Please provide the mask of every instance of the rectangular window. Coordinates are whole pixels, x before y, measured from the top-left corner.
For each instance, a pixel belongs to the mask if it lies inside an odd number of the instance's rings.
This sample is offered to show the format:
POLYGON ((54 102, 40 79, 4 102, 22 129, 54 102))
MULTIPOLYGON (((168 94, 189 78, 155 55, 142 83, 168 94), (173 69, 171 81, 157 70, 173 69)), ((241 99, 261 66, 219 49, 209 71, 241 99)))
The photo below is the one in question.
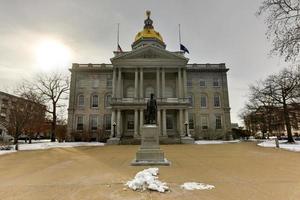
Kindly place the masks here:
POLYGON ((216 129, 222 129, 222 122, 221 117, 222 116, 218 115, 216 117, 216 129))
POLYGON ((106 84, 107 88, 111 88, 112 86, 112 78, 111 77, 107 77, 106 84))
POLYGON ((219 81, 219 79, 215 78, 213 80, 213 87, 219 87, 220 86, 219 81))
POLYGON ((201 116, 201 126, 202 130, 207 130, 208 128, 208 117, 206 116, 201 116))
POLYGON ((78 98, 78 105, 80 106, 84 106, 84 96, 83 95, 79 95, 78 98))
POLYGON ((214 107, 220 107, 220 96, 218 95, 214 95, 214 107))
POLYGON ((133 130, 134 128, 134 115, 127 115, 127 129, 129 130, 133 130))
POLYGON ((93 108, 98 107, 98 95, 93 95, 92 98, 92 106, 93 108))
POLYGON ((93 116, 93 114, 90 118, 90 124, 91 130, 95 130, 93 131, 97 130, 98 126, 98 117, 97 116, 93 116))
POLYGON ((207 96, 203 95, 201 95, 200 100, 200 104, 201 108, 206 108, 207 106, 207 96))
POLYGON ((82 132, 83 128, 83 116, 78 116, 77 119, 77 130, 81 130, 82 132))
POLYGON ((192 87, 192 81, 193 80, 189 79, 187 81, 187 87, 192 87))
POLYGON ((200 87, 206 87, 206 81, 204 80, 200 80, 200 87))
POLYGON ((194 115, 191 113, 190 112, 188 118, 189 116, 189 129, 194 129, 194 115))
POLYGON ((106 114, 105 116, 104 114, 104 126, 105 130, 111 130, 111 115, 110 114, 106 114))

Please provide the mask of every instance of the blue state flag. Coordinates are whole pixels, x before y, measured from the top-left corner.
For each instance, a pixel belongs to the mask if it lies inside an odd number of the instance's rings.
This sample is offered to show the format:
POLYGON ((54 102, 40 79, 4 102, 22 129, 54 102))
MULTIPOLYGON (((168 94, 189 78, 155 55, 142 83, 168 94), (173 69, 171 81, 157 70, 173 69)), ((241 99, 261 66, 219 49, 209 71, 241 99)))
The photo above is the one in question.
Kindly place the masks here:
POLYGON ((188 49, 182 44, 180 44, 180 50, 185 51, 183 52, 189 53, 188 49))

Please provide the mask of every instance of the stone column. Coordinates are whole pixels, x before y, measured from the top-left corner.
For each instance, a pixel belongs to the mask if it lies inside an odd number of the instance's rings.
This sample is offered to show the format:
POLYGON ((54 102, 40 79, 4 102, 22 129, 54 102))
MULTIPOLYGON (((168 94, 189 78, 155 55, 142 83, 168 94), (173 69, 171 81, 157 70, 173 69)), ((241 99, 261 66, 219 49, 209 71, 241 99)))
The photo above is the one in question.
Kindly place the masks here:
POLYGON ((117 125, 117 137, 119 137, 120 139, 121 135, 121 111, 119 108, 117 111, 117 123, 116 121, 117 125))
POLYGON ((135 96, 133 97, 138 98, 138 70, 136 67, 135 72, 135 96))
POLYGON ((122 86, 121 81, 122 74, 120 66, 118 69, 118 98, 122 98, 121 94, 122 94, 121 90, 122 92, 121 84, 122 86))
POLYGON ((156 98, 159 98, 160 96, 160 72, 159 74, 160 70, 161 69, 157 68, 156 73, 156 91, 157 89, 156 94, 156 98))
POLYGON ((144 82, 143 77, 143 68, 141 68, 140 71, 140 85, 139 83, 140 87, 140 97, 142 101, 144 95, 143 94, 143 80, 144 82))
MULTIPOLYGON (((188 109, 185 109, 185 119, 184 123, 187 122, 189 123, 188 114, 188 109)), ((190 134, 189 127, 188 125, 187 132, 189 136, 190 134)), ((185 129, 186 129, 186 127, 184 127, 185 129)), ((184 131, 184 133, 185 133, 185 132, 184 131)), ((186 130, 185 130, 185 131, 186 131, 186 130)))
POLYGON ((183 135, 184 135, 183 127, 184 125, 183 114, 183 110, 181 109, 179 109, 179 129, 181 137, 183 135))
POLYGON ((178 98, 182 98, 182 87, 183 89, 182 81, 181 68, 178 68, 178 98))
POLYGON ((138 135, 138 111, 136 108, 134 111, 134 137, 137 137, 138 135))
POLYGON ((141 134, 141 130, 143 125, 144 119, 144 111, 142 108, 140 111, 140 121, 139 119, 140 123, 139 122, 140 126, 140 136, 141 134))
POLYGON ((161 97, 164 98, 165 96, 165 70, 166 69, 162 68, 162 74, 161 72, 162 76, 162 80, 161 85, 162 89, 162 93, 161 97))
POLYGON ((183 84, 182 82, 183 90, 183 97, 186 98, 187 96, 187 75, 186 68, 184 68, 183 71, 183 84))
POLYGON ((111 136, 110 136, 112 139, 114 132, 113 133, 114 129, 113 131, 114 127, 113 129, 113 123, 116 122, 115 117, 116 117, 115 114, 115 110, 112 110, 111 121, 111 136))
POLYGON ((113 74, 112 87, 112 97, 116 97, 116 70, 118 69, 114 68, 113 70, 113 74))
POLYGON ((157 124, 159 132, 159 134, 160 136, 162 132, 161 131, 161 113, 159 109, 157 109, 157 124))
POLYGON ((162 118, 163 118, 162 121, 162 127, 163 131, 161 132, 163 132, 163 136, 167 136, 166 120, 166 119, 166 109, 161 110, 163 111, 162 115, 163 113, 162 118))

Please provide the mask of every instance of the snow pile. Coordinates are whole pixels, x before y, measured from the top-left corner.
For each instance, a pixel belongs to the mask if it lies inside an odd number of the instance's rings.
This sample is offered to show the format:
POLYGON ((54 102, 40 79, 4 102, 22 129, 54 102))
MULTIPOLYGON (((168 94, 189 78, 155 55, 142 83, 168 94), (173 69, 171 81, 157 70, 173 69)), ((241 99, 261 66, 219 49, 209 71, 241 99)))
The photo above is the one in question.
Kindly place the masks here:
POLYGON ((63 143, 55 142, 48 142, 49 141, 45 142, 35 143, 30 144, 24 143, 26 144, 19 144, 19 150, 37 150, 42 149, 59 148, 73 147, 86 146, 103 146, 104 144, 105 143, 95 142, 61 142, 63 143))
POLYGON ((196 143, 194 144, 219 144, 234 143, 238 143, 241 141, 239 140, 231 140, 227 141, 219 140, 198 140, 194 142, 196 143))
POLYGON ((215 186, 207 184, 194 182, 187 182, 181 185, 182 190, 183 189, 188 190, 196 190, 194 189, 201 190, 207 190, 214 189, 215 187, 215 186))
MULTIPOLYGON (((296 152, 300 152, 300 143, 298 142, 292 143, 294 144, 287 143, 287 140, 279 140, 279 148, 281 148, 287 150, 296 152)), ((276 143, 275 140, 267 140, 263 142, 258 144, 259 146, 264 147, 276 147, 276 143)))
POLYGON ((159 181, 157 176, 158 174, 159 169, 157 168, 147 168, 149 169, 145 169, 142 171, 138 172, 135 176, 133 180, 129 181, 125 184, 127 186, 133 190, 141 190, 143 191, 147 189, 155 191, 162 192, 162 193, 169 190, 169 188, 166 184, 166 183, 159 181))
MULTIPOLYGON (((32 141, 32 143, 31 144, 27 143, 20 143, 18 146, 20 151, 25 150, 37 150, 55 148, 66 148, 71 147, 90 146, 104 146, 105 144, 106 143, 94 142, 61 142, 63 143, 55 142, 50 142, 50 140, 42 140, 40 141, 32 141)), ((2 150, 0 151, 0 155, 17 152, 18 151, 14 150, 15 145, 11 145, 13 148, 10 150, 2 150)))

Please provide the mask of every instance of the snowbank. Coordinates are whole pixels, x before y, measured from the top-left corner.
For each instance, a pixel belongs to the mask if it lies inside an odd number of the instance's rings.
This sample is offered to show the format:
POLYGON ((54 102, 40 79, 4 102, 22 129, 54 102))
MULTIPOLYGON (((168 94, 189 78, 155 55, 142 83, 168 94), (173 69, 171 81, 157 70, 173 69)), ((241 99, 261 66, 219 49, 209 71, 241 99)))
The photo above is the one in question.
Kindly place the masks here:
POLYGON ((207 184, 194 182, 187 182, 181 185, 182 190, 183 189, 188 190, 196 190, 194 189, 201 190, 207 190, 214 189, 215 187, 215 186, 207 184))
POLYGON ((157 176, 158 174, 159 169, 157 168, 147 168, 149 169, 145 169, 142 171, 138 172, 135 176, 133 180, 129 181, 125 184, 127 186, 133 190, 141 190, 143 191, 147 189, 160 192, 165 192, 169 190, 169 188, 166 183, 159 181, 157 176))
MULTIPOLYGON (((26 143, 22 143, 18 145, 20 151, 25 150, 37 150, 55 148, 66 148, 70 147, 89 146, 104 146, 105 144, 106 143, 94 142, 65 142, 61 143, 57 142, 51 142, 48 140, 42 140, 40 141, 32 141, 34 142, 30 144, 26 143)), ((1 150, 0 152, 0 156, 1 155, 9 153, 13 153, 17 151, 13 150, 1 150)))
POLYGON ((219 140, 198 140, 194 142, 196 143, 194 144, 221 144, 234 143, 238 143, 241 141, 239 140, 231 140, 227 141, 219 140))
MULTIPOLYGON (((294 144, 285 143, 288 141, 286 140, 279 140, 279 148, 285 149, 290 151, 299 152, 300 152, 300 144, 299 142, 295 142, 294 144)), ((264 147, 276 147, 276 145, 275 140, 267 140, 263 142, 258 144, 259 146, 264 147)))

